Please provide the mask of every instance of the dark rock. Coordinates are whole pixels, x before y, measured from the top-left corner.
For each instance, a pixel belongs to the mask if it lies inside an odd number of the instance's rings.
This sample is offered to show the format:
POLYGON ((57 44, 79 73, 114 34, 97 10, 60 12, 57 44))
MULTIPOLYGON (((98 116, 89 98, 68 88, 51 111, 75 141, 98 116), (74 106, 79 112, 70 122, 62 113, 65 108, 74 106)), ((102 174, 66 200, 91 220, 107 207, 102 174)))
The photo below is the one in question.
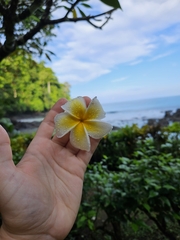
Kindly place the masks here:
POLYGON ((180 109, 177 109, 175 113, 174 112, 173 117, 178 118, 180 119, 180 109))
POLYGON ((121 128, 116 126, 115 126, 114 125, 112 130, 119 130, 121 128))
POLYGON ((158 123, 161 127, 165 127, 168 126, 170 121, 166 118, 161 118, 163 119, 159 119, 158 123))
POLYGON ((172 111, 165 111, 165 115, 164 118, 168 118, 172 117, 172 111))
POLYGON ((172 112, 174 111, 166 111, 164 117, 160 119, 148 119, 148 120, 147 124, 151 126, 154 125, 159 125, 163 127, 167 126, 171 123, 176 122, 180 122, 180 109, 177 109, 175 113, 172 112))
POLYGON ((158 121, 157 119, 148 119, 147 124, 151 126, 151 125, 155 125, 159 122, 158 121))
POLYGON ((25 122, 13 121, 14 127, 16 130, 27 129, 31 129, 38 128, 41 122, 37 121, 29 122, 25 122))

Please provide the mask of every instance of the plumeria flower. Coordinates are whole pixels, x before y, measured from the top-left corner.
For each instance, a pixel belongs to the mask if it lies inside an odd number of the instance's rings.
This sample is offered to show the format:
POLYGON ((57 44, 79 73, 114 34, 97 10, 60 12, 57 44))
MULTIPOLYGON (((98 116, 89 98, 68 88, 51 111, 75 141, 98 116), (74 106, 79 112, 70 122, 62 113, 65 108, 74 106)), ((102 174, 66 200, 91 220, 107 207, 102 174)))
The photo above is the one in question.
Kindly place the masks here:
POLYGON ((101 119, 105 117, 105 113, 100 103, 96 97, 92 99, 87 108, 86 103, 83 97, 78 97, 67 102, 60 107, 65 111, 56 115, 54 120, 55 124, 56 134, 59 139, 69 132, 70 132, 70 141, 73 146, 81 150, 90 151, 91 144, 90 143, 90 137, 96 139, 100 139, 112 130, 112 126, 108 123, 100 121, 101 119))

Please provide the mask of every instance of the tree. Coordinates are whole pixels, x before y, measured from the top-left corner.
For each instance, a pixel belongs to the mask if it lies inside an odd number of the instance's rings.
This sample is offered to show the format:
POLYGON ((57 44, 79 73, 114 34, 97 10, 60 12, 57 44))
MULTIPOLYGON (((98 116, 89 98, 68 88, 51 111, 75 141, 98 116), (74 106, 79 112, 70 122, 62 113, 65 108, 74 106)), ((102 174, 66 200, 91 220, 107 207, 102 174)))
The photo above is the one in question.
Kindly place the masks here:
POLYGON ((49 54, 54 54, 48 50, 44 51, 44 50, 49 40, 54 36, 53 31, 55 26, 65 22, 76 22, 85 21, 95 27, 101 29, 110 19, 113 12, 117 9, 122 9, 118 0, 98 0, 111 7, 109 11, 101 13, 91 15, 91 12, 87 11, 91 9, 91 5, 87 3, 91 0, 1 0, 0 5, 0 61, 16 50, 18 48, 23 48, 30 53, 37 53, 41 55, 45 53, 47 58, 50 59, 49 54), (58 10, 62 13, 62 17, 53 20, 53 12, 58 10), (96 24, 101 20, 101 25, 96 24))
POLYGON ((66 83, 59 83, 57 78, 51 69, 44 66, 44 62, 36 63, 32 58, 30 54, 24 52, 23 54, 19 51, 20 52, 7 57, 1 62, 0 67, 0 103, 1 101, 0 110, 0 116, 8 114, 16 114, 22 112, 26 112, 45 111, 49 109, 59 98, 64 97, 68 99, 70 98, 70 86, 66 83))

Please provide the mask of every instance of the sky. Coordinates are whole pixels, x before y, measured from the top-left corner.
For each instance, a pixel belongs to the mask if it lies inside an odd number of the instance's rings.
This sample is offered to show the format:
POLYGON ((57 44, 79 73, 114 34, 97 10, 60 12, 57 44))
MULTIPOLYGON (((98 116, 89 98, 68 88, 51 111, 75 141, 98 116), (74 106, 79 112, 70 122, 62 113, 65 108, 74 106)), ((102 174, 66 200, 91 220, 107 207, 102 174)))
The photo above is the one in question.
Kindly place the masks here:
MULTIPOLYGON (((55 53, 56 57, 52 57, 52 62, 46 62, 46 66, 51 67, 61 83, 68 82, 71 86, 70 90, 71 98, 79 96, 88 96, 92 98, 96 95, 102 103, 118 102, 160 97, 180 95, 180 0, 120 0, 123 11, 117 10, 113 15, 111 20, 104 26, 103 30, 97 29, 85 22, 73 23, 63 23, 60 28, 55 30, 57 37, 50 42, 47 48, 55 53)), ((98 0, 90 0, 90 3, 93 7, 93 11, 100 12, 106 11, 110 8, 98 0)))

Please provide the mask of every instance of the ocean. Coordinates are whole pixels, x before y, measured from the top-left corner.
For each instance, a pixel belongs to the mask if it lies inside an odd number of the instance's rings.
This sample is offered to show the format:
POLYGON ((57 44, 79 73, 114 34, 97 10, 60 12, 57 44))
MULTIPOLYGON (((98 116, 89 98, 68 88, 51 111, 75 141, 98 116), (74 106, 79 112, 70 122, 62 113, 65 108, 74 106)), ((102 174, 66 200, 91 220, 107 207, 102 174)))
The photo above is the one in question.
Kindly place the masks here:
MULTIPOLYGON (((122 127, 126 125, 129 125, 136 124, 140 127, 141 127, 147 123, 147 120, 152 118, 157 119, 161 118, 164 116, 165 112, 170 110, 174 112, 179 108, 180 108, 180 96, 173 96, 171 97, 167 97, 148 99, 139 100, 126 102, 122 102, 112 103, 102 104, 103 108, 106 113, 106 117, 102 120, 108 122, 112 124, 113 126, 122 127)), ((22 122, 26 122, 41 121, 44 119, 40 117, 36 117, 38 118, 27 118, 19 119, 18 121, 22 122)))
POLYGON ((147 99, 133 101, 123 102, 111 103, 103 104, 103 108, 106 113, 106 117, 102 120, 109 122, 114 126, 121 127, 128 125, 136 124, 140 127, 146 124, 148 119, 155 118, 153 119, 158 119, 163 117, 165 113, 165 111, 170 111, 168 110, 175 112, 179 107, 180 109, 180 96, 173 96, 169 97, 163 97, 159 98, 147 99))

